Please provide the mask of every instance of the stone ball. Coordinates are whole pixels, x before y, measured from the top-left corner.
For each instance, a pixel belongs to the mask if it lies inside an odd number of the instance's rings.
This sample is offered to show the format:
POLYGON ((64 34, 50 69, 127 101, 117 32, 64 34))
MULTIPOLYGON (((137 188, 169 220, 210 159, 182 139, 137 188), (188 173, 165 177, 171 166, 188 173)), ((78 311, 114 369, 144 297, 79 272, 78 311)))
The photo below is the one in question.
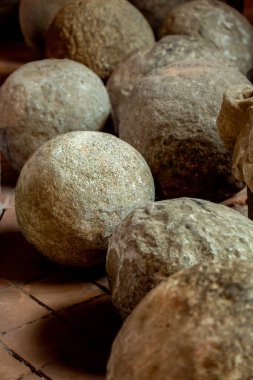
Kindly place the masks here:
POLYGON ((112 106, 112 114, 116 133, 117 132, 120 118, 120 113, 124 103, 127 99, 138 80, 149 73, 154 69, 166 66, 177 61, 188 61, 197 59, 206 62, 206 61, 215 63, 219 62, 225 65, 231 65, 231 62, 225 59, 223 53, 211 43, 197 36, 182 36, 170 35, 163 38, 153 45, 152 49, 141 49, 134 52, 115 68, 107 83, 107 88, 110 98, 112 106))
POLYGON ((110 239, 107 256, 107 273, 112 295, 112 301, 123 317, 127 316, 150 290, 176 272, 211 259, 231 259, 235 258, 246 259, 253 259, 253 222, 238 212, 225 206, 198 199, 184 198, 179 198, 158 202, 150 203, 131 212, 117 228, 110 239))
POLYGON ((233 8, 228 5, 216 0, 197 0, 182 4, 175 8, 167 15, 161 28, 160 35, 175 34, 192 35, 199 36, 213 43, 216 47, 220 48, 226 58, 230 60, 239 68, 242 73, 246 74, 253 67, 253 27, 243 15, 233 8))
POLYGON ((52 0, 48 1, 34 0, 21 0, 19 10, 19 17, 21 29, 25 39, 25 41, 28 46, 37 50, 44 48, 45 37, 47 30, 53 19, 59 10, 65 5, 72 0, 52 0))
POLYGON ((58 134, 78 130, 101 130, 110 114, 110 102, 105 86, 99 77, 90 69, 79 63, 69 60, 49 59, 27 63, 14 72, 5 82, 0 89, 0 128, 5 128, 6 141, 12 166, 19 171, 30 155, 42 144, 58 134))
POLYGON ((89 67, 98 74, 101 78, 105 78, 109 77, 116 65, 136 49, 143 48, 150 48, 154 43, 154 37, 152 29, 142 14, 131 4, 125 0, 109 0, 105 1, 97 0, 74 0, 59 11, 48 30, 47 37, 47 57, 63 58, 66 57, 83 63, 89 67))
POLYGON ((112 135, 100 132, 86 131, 79 131, 66 133, 58 136, 44 144, 33 154, 22 169, 16 188, 15 205, 18 223, 25 238, 43 254, 58 263, 72 266, 91 267, 103 263, 105 259, 105 251, 108 245, 108 239, 116 227, 133 209, 154 199, 154 187, 152 175, 146 162, 136 150, 126 143, 112 135))
POLYGON ((107 380, 165 380, 195 380, 234 379, 247 380, 253 376, 253 336, 252 332, 253 328, 253 263, 236 260, 229 261, 216 261, 200 264, 186 270, 180 271, 159 285, 147 295, 128 318, 114 341, 107 369, 107 380))
POLYGON ((178 62, 153 71, 138 81, 122 110, 119 128, 119 136, 137 149, 146 159, 150 167, 156 182, 156 187, 158 198, 196 197, 219 202, 229 197, 240 189, 242 184, 235 180, 231 173, 231 153, 224 145, 218 134, 216 123, 216 119, 220 109, 224 91, 232 85, 241 84, 250 84, 246 77, 235 68, 195 61, 182 63, 178 62))

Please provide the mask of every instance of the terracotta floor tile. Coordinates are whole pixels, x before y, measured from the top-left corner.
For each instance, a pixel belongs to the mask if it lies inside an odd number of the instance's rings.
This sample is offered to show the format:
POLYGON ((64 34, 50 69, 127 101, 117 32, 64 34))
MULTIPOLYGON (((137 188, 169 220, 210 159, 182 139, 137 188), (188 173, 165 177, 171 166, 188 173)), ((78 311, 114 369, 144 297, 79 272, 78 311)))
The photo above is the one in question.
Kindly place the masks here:
POLYGON ((106 276, 103 276, 103 277, 96 279, 95 282, 104 287, 109 291, 109 285, 108 280, 106 276))
POLYGON ((3 380, 16 380, 23 379, 30 372, 29 368, 16 359, 9 353, 4 349, 0 346, 0 379, 3 380))
POLYGON ((61 362, 56 362, 43 367, 43 373, 44 373, 54 380, 105 380, 105 374, 98 374, 90 372, 89 372, 85 369, 80 368, 72 366, 72 368, 65 365, 65 363, 61 362))
POLYGON ((0 291, 8 288, 13 286, 11 283, 3 278, 0 278, 0 291))
POLYGON ((10 288, 5 290, 0 291, 0 310, 1 314, 0 323, 0 332, 4 332, 18 327, 23 325, 26 323, 39 319, 48 314, 48 311, 23 293, 19 290, 14 288, 10 288))
POLYGON ((22 377, 23 378, 19 378, 16 380, 40 380, 38 379, 43 380, 43 378, 40 378, 42 377, 36 375, 32 373, 31 373, 29 374, 28 374, 22 377))
POLYGON ((15 200, 15 188, 10 186, 1 186, 1 196, 0 198, 2 203, 3 203, 5 208, 14 208, 15 200))

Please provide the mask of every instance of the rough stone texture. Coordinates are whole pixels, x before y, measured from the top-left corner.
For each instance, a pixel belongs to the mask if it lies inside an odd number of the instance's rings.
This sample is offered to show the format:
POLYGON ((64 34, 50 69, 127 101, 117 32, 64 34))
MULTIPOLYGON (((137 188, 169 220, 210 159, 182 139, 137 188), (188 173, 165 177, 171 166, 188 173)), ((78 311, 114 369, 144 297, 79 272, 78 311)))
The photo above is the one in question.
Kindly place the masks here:
POLYGON ((150 49, 145 49, 139 50, 133 53, 124 61, 117 66, 107 83, 107 87, 112 105, 112 115, 116 132, 118 132, 118 128, 120 117, 120 113, 123 107, 123 104, 127 99, 138 80, 149 73, 154 69, 159 68, 178 61, 188 61, 197 59, 206 62, 206 61, 216 63, 230 64, 232 63, 225 59, 223 53, 212 44, 197 36, 178 36, 173 35, 166 36, 159 41, 150 49))
POLYGON ((72 0, 52 0, 48 1, 34 0, 20 0, 19 15, 21 29, 25 39, 27 45, 35 49, 40 48, 44 46, 45 37, 47 30, 53 19, 59 10, 65 5, 72 0))
POLYGON ((214 0, 196 0, 189 3, 182 4, 170 12, 165 19, 160 32, 161 37, 167 34, 197 35, 213 43, 216 47, 220 48, 226 58, 230 60, 245 74, 253 67, 253 27, 245 17, 233 8, 221 2, 214 0))
POLYGON ((181 198, 152 203, 134 210, 117 228, 110 239, 107 257, 107 273, 112 294, 112 301, 123 317, 127 316, 150 290, 177 271, 188 268, 194 265, 214 258, 229 259, 234 258, 253 259, 253 250, 252 246, 253 234, 253 222, 237 212, 225 206, 198 199, 181 198))
POLYGON ((116 137, 106 133, 83 131, 63 134, 47 142, 36 151, 27 162, 22 170, 17 184, 15 204, 18 222, 25 237, 32 244, 42 253, 57 262, 67 265, 89 267, 100 264, 104 261, 109 238, 115 228, 134 208, 154 199, 154 185, 150 170, 142 156, 132 147, 116 137))
POLYGON ((147 161, 150 167, 157 184, 156 188, 158 196, 162 198, 173 198, 183 196, 197 197, 217 201, 222 201, 238 191, 241 185, 234 179, 231 173, 231 153, 225 147, 218 135, 216 124, 216 119, 220 109, 224 91, 232 85, 241 84, 249 85, 249 81, 238 70, 231 68, 197 61, 186 63, 176 63, 166 67, 155 70, 138 81, 122 111, 119 129, 119 136, 140 151, 147 161))
POLYGON ((100 77, 105 78, 109 77, 116 65, 136 49, 143 48, 150 48, 154 42, 154 36, 151 28, 142 14, 131 4, 124 0, 75 0, 60 10, 54 19, 47 33, 47 55, 50 57, 62 58, 67 57, 83 63, 96 72, 100 77))
POLYGON ((100 78, 88 68, 81 64, 70 60, 49 59, 28 63, 13 73, 0 88, 0 129, 5 127, 6 142, 9 151, 10 161, 14 168, 20 170, 30 155, 42 144, 58 134, 76 130, 102 130, 110 112, 109 98, 105 87, 100 78))
POLYGON ((214 380, 219 379, 248 380, 253 377, 253 321, 252 317, 253 311, 253 263, 236 260, 199 264, 191 268, 178 273, 162 283, 147 295, 125 322, 114 342, 108 366, 107 380, 166 380, 214 380))

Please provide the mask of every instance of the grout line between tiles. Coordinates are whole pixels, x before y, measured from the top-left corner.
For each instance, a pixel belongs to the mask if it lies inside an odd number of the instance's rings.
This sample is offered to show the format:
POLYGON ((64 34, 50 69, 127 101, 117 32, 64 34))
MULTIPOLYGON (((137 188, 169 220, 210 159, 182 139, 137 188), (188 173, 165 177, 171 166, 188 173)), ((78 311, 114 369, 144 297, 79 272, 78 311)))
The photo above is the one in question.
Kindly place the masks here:
POLYGON ((102 290, 107 294, 110 295, 110 293, 109 289, 102 285, 97 282, 96 283, 96 279, 95 281, 91 281, 91 283, 92 283, 98 287, 102 290))

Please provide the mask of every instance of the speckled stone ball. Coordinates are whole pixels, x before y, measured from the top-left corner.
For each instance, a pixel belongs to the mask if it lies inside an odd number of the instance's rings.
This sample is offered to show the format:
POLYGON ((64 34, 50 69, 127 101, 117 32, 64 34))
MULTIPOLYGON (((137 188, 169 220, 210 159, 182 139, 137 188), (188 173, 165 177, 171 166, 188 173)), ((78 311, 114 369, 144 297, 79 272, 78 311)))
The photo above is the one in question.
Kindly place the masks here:
POLYGON ((150 48, 154 42, 154 37, 152 29, 142 14, 131 4, 125 0, 74 0, 59 11, 52 23, 47 34, 47 47, 46 51, 48 57, 64 58, 65 57, 78 61, 85 64, 98 74, 101 78, 105 78, 109 77, 116 65, 136 49, 143 48, 150 48))
POLYGON ((215 261, 201 264, 177 273, 159 285, 147 295, 128 318, 114 341, 107 369, 107 380, 200 380, 229 379, 247 380, 252 378, 253 374, 253 300, 253 263, 236 260, 229 261, 215 261))
POLYGON ((81 64, 70 60, 47 59, 28 63, 17 70, 7 79, 0 89, 0 128, 6 128, 6 141, 12 166, 19 171, 31 154, 42 144, 55 136, 66 132, 78 130, 101 130, 110 114, 110 103, 106 89, 100 78, 88 68, 81 64))
POLYGON ((182 63, 178 62, 165 67, 154 70, 138 81, 124 106, 120 115, 119 136, 137 149, 146 159, 150 167, 156 182, 157 195, 162 199, 182 197, 195 197, 218 202, 222 201, 238 191, 242 185, 231 175, 231 153, 224 145, 218 134, 216 123, 216 119, 221 107, 223 94, 232 84, 249 84, 247 78, 236 69, 216 64, 199 61, 182 63))
POLYGON ((213 43, 216 47, 220 48, 226 58, 230 60, 239 68, 242 73, 247 74, 253 65, 253 27, 243 15, 228 5, 216 0, 194 0, 180 5, 172 10, 166 17, 160 31, 160 36, 171 34, 178 34, 199 36, 213 43))
POLYGON ((149 291, 161 282, 178 271, 215 258, 226 259, 236 258, 253 260, 253 222, 236 211, 225 206, 198 199, 184 198, 180 198, 150 203, 131 212, 127 217, 117 228, 110 239, 107 257, 107 273, 112 295, 112 301, 123 317, 126 317, 149 291))
POLYGON ((136 150, 126 143, 112 135, 100 132, 81 131, 63 134, 47 142, 34 153, 22 169, 16 188, 15 204, 18 223, 26 239, 42 253, 53 261, 70 266, 90 267, 98 265, 104 262, 109 238, 116 227, 133 209, 154 199, 154 188, 153 179, 146 161, 136 150))

